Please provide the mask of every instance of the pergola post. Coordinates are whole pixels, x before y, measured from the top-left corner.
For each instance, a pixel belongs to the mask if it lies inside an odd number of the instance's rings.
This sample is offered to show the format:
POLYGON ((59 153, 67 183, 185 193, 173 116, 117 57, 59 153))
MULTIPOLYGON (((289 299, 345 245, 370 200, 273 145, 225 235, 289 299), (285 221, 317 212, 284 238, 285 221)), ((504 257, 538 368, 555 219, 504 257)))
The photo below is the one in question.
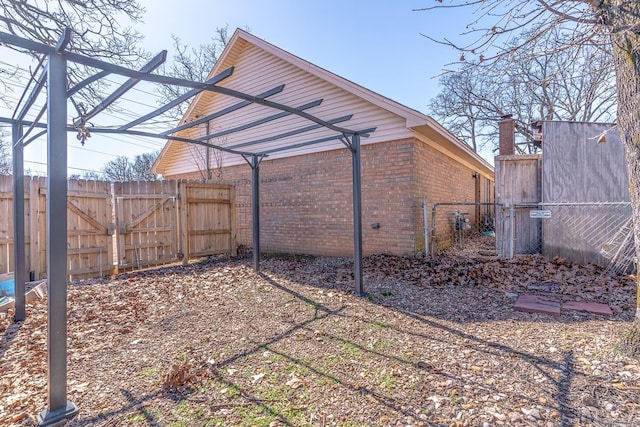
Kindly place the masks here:
POLYGON ((252 220, 253 242, 253 256, 254 268, 257 273, 260 269, 260 235, 259 220, 260 216, 259 201, 259 166, 261 159, 258 155, 253 155, 251 158, 252 178, 252 220))
POLYGON ((361 200, 361 187, 360 136, 356 134, 351 137, 352 167, 353 203, 354 244, 354 276, 355 294, 358 296, 364 296, 363 282, 362 261, 362 223, 361 200))
POLYGON ((13 215, 14 221, 13 226, 14 248, 14 288, 15 308, 14 321, 18 322, 25 320, 25 289, 26 275, 25 242, 24 175, 24 151, 22 143, 18 143, 22 136, 23 130, 22 124, 14 123, 12 126, 13 155, 12 159, 13 177, 13 215))
POLYGON ((48 406, 38 417, 39 426, 52 426, 75 416, 78 412, 77 406, 67 400, 67 219, 67 95, 67 70, 66 59, 56 53, 52 53, 48 55, 47 113, 48 117, 47 166, 46 228, 48 296, 48 326, 47 335, 48 357, 48 406))

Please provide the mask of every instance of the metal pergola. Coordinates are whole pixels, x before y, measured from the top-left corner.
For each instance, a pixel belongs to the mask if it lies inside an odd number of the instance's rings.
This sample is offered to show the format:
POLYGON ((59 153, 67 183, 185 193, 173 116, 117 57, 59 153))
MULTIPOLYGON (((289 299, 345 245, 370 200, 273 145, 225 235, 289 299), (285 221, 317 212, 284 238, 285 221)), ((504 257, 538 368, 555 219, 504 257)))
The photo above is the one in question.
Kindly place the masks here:
POLYGON ((271 101, 266 98, 284 90, 284 84, 255 96, 217 85, 233 74, 233 67, 226 69, 205 82, 198 82, 151 73, 165 61, 166 51, 156 56, 138 71, 67 51, 71 33, 68 28, 54 47, 0 32, 0 43, 41 54, 41 67, 33 77, 34 87, 27 86, 11 118, 0 117, 0 122, 12 125, 14 192, 14 230, 15 322, 25 320, 25 283, 26 279, 24 202, 18 195, 24 194, 24 147, 39 137, 47 134, 47 189, 46 240, 48 292, 48 406, 37 416, 40 426, 52 426, 75 416, 79 410, 75 404, 67 400, 67 179, 67 132, 86 132, 86 122, 102 112, 140 81, 144 81, 190 88, 188 92, 163 106, 139 118, 117 128, 105 127, 90 127, 90 133, 130 135, 178 141, 195 144, 242 157, 252 169, 253 264, 256 271, 260 269, 259 186, 260 162, 271 154, 332 141, 339 141, 349 149, 352 155, 355 295, 363 296, 360 143, 360 138, 369 136, 376 128, 355 130, 335 125, 350 120, 352 115, 326 120, 305 111, 321 104, 322 99, 294 107, 271 101), (207 116, 176 127, 166 132, 156 133, 134 129, 202 92, 211 92, 238 99, 239 102, 207 116), (279 112, 232 129, 195 138, 178 137, 175 133, 205 123, 254 103, 279 112), (295 130, 257 140, 224 146, 212 144, 208 141, 221 135, 234 134, 268 122, 273 122, 291 115, 297 116, 313 123, 295 130), (127 77, 126 81, 89 112, 81 111, 72 97, 88 85, 112 74, 127 77), (261 144, 302 134, 321 128, 331 131, 330 136, 260 150, 261 144), (68 89, 68 61, 98 70, 95 74, 68 89), (46 101, 32 121, 24 120, 46 85, 46 101), (70 98, 79 115, 71 124, 67 123, 67 102, 70 98), (39 122, 46 112, 46 123, 39 122))

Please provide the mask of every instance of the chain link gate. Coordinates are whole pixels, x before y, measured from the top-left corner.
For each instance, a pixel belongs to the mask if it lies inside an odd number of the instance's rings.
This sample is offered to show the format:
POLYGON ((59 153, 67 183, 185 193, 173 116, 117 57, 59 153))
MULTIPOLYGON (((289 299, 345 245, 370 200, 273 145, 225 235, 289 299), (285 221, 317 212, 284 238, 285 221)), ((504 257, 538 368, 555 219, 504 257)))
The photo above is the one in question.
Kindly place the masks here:
POLYGON ((497 236, 499 241, 498 248, 500 256, 511 258, 519 254, 539 253, 548 258, 559 257, 583 264, 591 263, 599 265, 616 272, 628 272, 632 270, 635 251, 633 232, 631 206, 629 202, 588 202, 584 203, 530 203, 516 204, 503 208, 504 216, 507 220, 505 229, 497 236))

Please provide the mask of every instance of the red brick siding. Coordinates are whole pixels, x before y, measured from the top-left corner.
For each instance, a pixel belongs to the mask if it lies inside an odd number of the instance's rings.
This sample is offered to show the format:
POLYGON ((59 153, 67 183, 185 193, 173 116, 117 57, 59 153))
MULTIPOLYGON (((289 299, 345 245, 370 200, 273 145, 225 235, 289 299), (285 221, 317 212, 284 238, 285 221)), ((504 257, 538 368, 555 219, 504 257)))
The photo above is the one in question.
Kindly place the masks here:
MULTIPOLYGON (((422 203, 423 199, 427 201, 428 218, 428 227, 432 227, 432 204, 437 203, 476 202, 475 179, 473 175, 476 171, 449 157, 423 142, 417 140, 415 148, 415 176, 414 197, 416 201, 414 211, 417 219, 415 223, 416 243, 416 251, 424 251, 424 237, 422 203)), ((453 213, 457 210, 468 213, 469 222, 473 225, 478 223, 475 206, 439 206, 436 210, 436 232, 438 245, 442 246, 450 243, 453 224, 453 213)), ((480 203, 485 201, 484 177, 480 177, 480 203)), ((493 193, 490 200, 493 201, 493 193)))
MULTIPOLYGON (((261 247, 263 251, 338 256, 353 256, 352 178, 351 153, 346 149, 341 149, 280 159, 263 161, 260 166, 261 247)), ((429 206, 436 201, 475 201, 473 171, 425 144, 411 138, 403 140, 362 146, 361 158, 362 178, 362 199, 363 251, 365 255, 373 253, 413 254, 424 249, 421 202, 426 195, 429 206), (373 223, 380 223, 380 229, 371 228, 373 223)), ((225 167, 220 180, 236 185, 237 242, 251 247, 251 168, 247 165, 225 167)), ((200 172, 170 178, 200 178, 200 172)))
MULTIPOLYGON (((261 162, 260 169, 261 248, 267 252, 303 253, 336 256, 353 256, 352 163, 351 153, 346 149, 342 149, 261 162)), ((362 180, 362 196, 363 250, 364 254, 381 253, 410 254, 414 249, 414 218, 411 197, 413 150, 413 139, 362 146, 361 158, 362 180), (380 223, 380 229, 372 229, 372 223, 380 223)), ((251 169, 246 165, 224 168, 221 180, 236 185, 238 243, 251 246, 251 169)), ((200 172, 179 176, 183 178, 199 178, 200 172)))

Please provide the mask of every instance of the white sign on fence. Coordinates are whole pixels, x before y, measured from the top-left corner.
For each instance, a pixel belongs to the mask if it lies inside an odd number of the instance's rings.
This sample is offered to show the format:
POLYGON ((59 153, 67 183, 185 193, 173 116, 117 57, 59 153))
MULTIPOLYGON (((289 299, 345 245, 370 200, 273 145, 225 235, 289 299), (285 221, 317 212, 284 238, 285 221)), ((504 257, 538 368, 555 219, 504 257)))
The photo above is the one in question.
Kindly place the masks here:
POLYGON ((531 210, 529 213, 530 218, 545 219, 551 218, 551 211, 549 210, 531 210))

